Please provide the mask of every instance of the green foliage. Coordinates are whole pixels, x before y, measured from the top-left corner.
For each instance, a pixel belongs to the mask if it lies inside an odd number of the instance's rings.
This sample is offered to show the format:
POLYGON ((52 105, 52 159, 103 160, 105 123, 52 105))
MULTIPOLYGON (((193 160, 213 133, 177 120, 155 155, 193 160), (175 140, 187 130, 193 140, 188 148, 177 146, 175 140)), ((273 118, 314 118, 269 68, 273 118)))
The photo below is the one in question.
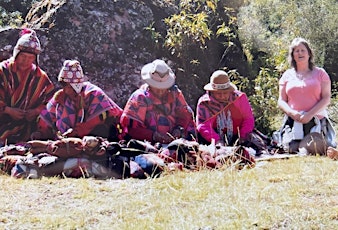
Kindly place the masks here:
POLYGON ((312 43, 317 57, 317 64, 322 66, 326 65, 330 65, 335 61, 333 57, 337 56, 337 49, 338 42, 336 38, 338 37, 338 13, 337 15, 338 3, 336 0, 306 0, 302 1, 292 0, 252 0, 246 7, 242 7, 238 15, 239 33, 241 40, 245 43, 248 50, 255 52, 263 52, 269 54, 275 65, 283 70, 288 66, 284 55, 287 53, 288 46, 292 39, 296 37, 303 37, 312 43), (329 55, 335 53, 336 55, 329 55))
POLYGON ((149 32, 152 39, 157 47, 159 46, 160 41, 162 38, 161 34, 155 30, 154 26, 153 28, 154 24, 153 22, 152 24, 145 28, 145 30, 149 32))
POLYGON ((1 0, 0 13, 0 27, 8 27, 6 26, 15 27, 20 27, 24 21, 24 19, 26 16, 33 3, 37 2, 37 0, 1 0))
MULTIPOLYGON (((164 46, 170 50, 172 55, 177 57, 190 58, 192 49, 196 51, 196 47, 202 52, 208 48, 207 42, 219 36, 223 36, 228 38, 227 41, 234 37, 232 27, 236 18, 232 16, 233 12, 230 8, 223 8, 221 14, 225 13, 227 17, 226 23, 221 16, 218 8, 217 8, 219 0, 201 0, 197 1, 187 0, 181 0, 179 3, 179 12, 165 19, 164 21, 167 26, 167 32, 165 36, 164 46)), ((190 63, 193 58, 187 62, 190 63)))
POLYGON ((254 84, 254 94, 249 97, 255 116, 256 122, 256 128, 257 128, 267 134, 270 134, 277 126, 273 124, 276 122, 276 118, 281 112, 277 106, 278 96, 278 87, 279 73, 270 69, 262 68, 259 73, 257 77, 253 80, 254 84))
POLYGON ((208 25, 209 15, 214 13, 216 8, 217 1, 191 1, 188 0, 184 1, 180 1, 180 13, 172 15, 164 20, 165 24, 168 26, 167 33, 164 45, 171 50, 172 54, 178 56, 187 56, 186 53, 189 47, 189 46, 197 44, 201 49, 205 49, 206 40, 209 40, 212 32, 208 25))
POLYGON ((232 83, 234 83, 239 90, 242 91, 246 91, 249 87, 250 82, 248 78, 245 77, 240 75, 236 70, 228 70, 227 73, 232 83))
POLYGON ((18 27, 22 24, 23 20, 21 13, 16 11, 11 13, 6 12, 1 6, 0 9, 0 26, 1 28, 9 26, 12 27, 18 27))
MULTIPOLYGON (((333 81, 338 80, 337 72, 336 59, 338 52, 336 48, 338 44, 338 13, 337 15, 338 3, 336 0, 306 0, 302 1, 292 0, 253 0, 239 10, 238 19, 239 35, 253 72, 260 70, 258 75, 255 80, 255 89, 254 93, 250 98, 252 104, 256 115, 256 125, 263 130, 267 130, 274 125, 273 117, 280 112, 276 105, 278 93, 278 78, 289 66, 287 62, 288 47, 291 41, 296 37, 303 37, 309 41, 315 53, 317 65, 324 66, 333 81)), ((332 84, 334 89, 336 84, 332 84)))

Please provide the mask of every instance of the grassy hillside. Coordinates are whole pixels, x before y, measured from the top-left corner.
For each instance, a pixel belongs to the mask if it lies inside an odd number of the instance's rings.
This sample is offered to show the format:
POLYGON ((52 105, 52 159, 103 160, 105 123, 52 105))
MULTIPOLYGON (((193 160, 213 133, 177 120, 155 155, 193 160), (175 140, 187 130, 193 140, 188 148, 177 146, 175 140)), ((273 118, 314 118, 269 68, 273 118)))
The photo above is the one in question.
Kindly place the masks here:
POLYGON ((1 197, 2 201, 0 223, 0 229, 335 229, 338 225, 338 162, 322 157, 300 157, 287 160, 277 160, 269 162, 262 162, 252 169, 237 170, 232 168, 226 168, 221 170, 194 172, 178 172, 155 179, 144 180, 130 179, 121 181, 113 180, 101 181, 89 179, 67 179, 45 178, 38 180, 20 180, 11 178, 6 175, 1 175, 0 180, 2 187, 1 197))

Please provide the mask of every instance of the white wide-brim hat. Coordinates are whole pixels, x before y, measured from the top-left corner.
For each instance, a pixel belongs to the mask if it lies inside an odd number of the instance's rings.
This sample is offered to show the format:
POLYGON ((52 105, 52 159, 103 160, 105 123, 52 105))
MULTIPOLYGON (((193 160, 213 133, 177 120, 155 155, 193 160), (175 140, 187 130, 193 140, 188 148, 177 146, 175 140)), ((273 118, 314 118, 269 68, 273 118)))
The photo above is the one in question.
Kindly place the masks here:
POLYGON ((175 75, 171 68, 162 60, 157 59, 152 62, 147 64, 142 68, 141 72, 141 76, 142 78, 149 86, 160 89, 167 89, 174 85, 175 81, 175 75))

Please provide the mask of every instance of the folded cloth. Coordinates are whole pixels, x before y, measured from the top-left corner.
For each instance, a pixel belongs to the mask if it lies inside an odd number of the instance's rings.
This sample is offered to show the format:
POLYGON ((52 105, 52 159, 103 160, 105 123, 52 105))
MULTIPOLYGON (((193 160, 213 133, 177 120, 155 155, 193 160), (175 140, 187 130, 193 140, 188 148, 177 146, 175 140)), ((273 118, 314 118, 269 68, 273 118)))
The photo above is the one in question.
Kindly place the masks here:
POLYGON ((294 122, 292 130, 293 138, 291 139, 296 140, 300 140, 304 138, 304 135, 303 124, 299 122, 295 121, 294 122))

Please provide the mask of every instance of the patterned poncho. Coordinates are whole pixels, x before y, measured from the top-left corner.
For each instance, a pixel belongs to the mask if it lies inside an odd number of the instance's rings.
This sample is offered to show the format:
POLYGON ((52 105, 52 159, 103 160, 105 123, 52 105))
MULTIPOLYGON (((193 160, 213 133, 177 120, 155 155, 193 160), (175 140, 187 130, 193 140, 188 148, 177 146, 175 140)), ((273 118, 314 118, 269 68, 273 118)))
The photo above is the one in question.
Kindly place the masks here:
POLYGON ((80 93, 81 98, 81 102, 77 105, 64 93, 62 89, 58 91, 48 103, 45 110, 41 111, 40 117, 47 125, 56 131, 60 131, 62 133, 66 132, 68 129, 73 128, 80 124, 84 127, 87 125, 88 130, 83 131, 90 133, 91 120, 92 121, 100 117, 101 123, 103 123, 109 118, 114 118, 111 120, 118 122, 122 113, 122 109, 110 98, 104 93, 102 89, 89 82, 84 82, 82 90, 80 93))
POLYGON ((191 134, 195 135, 195 130, 193 118, 193 111, 187 103, 181 91, 176 85, 170 88, 165 98, 161 99, 157 98, 144 84, 142 87, 134 92, 129 99, 124 109, 121 119, 121 124, 126 127, 131 135, 133 129, 137 130, 138 135, 132 136, 133 138, 138 139, 152 141, 152 134, 156 131, 164 134, 171 133, 174 128, 178 126, 183 127, 184 131, 183 137, 191 138, 191 134))
POLYGON ((20 120, 14 120, 8 115, 3 113, 5 106, 23 109, 21 110, 35 109, 39 108, 41 110, 52 96, 54 92, 54 86, 45 72, 33 64, 31 71, 24 76, 18 74, 16 65, 13 59, 10 59, 0 63, 0 121, 1 119, 0 128, 0 138, 2 142, 15 143, 26 141, 30 139, 30 134, 35 130, 36 122, 31 122, 24 119, 20 120))
POLYGON ((225 143, 232 144, 235 137, 241 137, 245 138, 254 128, 254 118, 252 110, 247 97, 245 94, 239 91, 234 91, 234 93, 230 96, 229 103, 225 105, 219 102, 207 93, 200 97, 197 106, 197 116, 196 120, 197 124, 197 129, 199 133, 209 143, 213 138, 216 142, 222 139, 225 143))

